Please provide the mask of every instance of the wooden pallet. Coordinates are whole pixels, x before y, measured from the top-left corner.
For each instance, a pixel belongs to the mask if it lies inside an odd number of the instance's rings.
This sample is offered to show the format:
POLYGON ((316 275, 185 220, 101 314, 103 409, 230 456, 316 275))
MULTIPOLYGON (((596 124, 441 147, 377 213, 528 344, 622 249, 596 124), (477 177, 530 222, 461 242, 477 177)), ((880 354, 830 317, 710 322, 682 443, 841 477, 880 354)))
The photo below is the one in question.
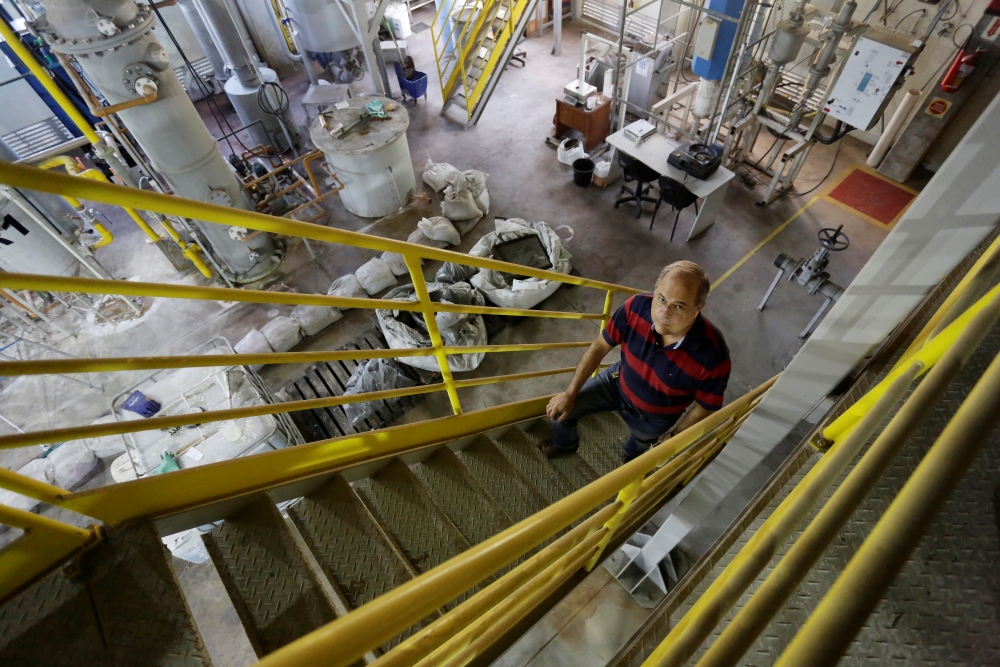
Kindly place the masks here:
MULTIPOLYGON (((355 425, 351 424, 341 405, 321 409, 298 411, 289 414, 307 442, 312 442, 382 428, 390 424, 423 399, 423 394, 384 400, 384 406, 370 417, 355 425)), ((293 400, 304 400, 343 395, 348 380, 358 365, 365 360, 318 362, 307 368, 303 374, 287 383, 283 388, 293 400)), ((339 350, 367 350, 388 348, 379 329, 371 328, 339 350)), ((418 384, 425 384, 437 378, 437 374, 419 370, 403 364, 398 364, 403 372, 418 384)))

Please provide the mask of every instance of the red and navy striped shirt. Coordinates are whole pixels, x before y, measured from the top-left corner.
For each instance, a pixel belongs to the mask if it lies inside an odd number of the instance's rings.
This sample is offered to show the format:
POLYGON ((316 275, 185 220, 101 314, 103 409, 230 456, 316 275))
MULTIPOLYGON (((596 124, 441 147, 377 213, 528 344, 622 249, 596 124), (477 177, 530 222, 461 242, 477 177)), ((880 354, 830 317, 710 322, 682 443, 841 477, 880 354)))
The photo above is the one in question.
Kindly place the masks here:
POLYGON ((609 345, 622 345, 620 383, 622 399, 640 413, 660 415, 680 415, 694 400, 709 411, 721 408, 731 369, 730 352, 721 332, 700 314, 679 345, 662 346, 653 328, 651 314, 652 294, 639 294, 630 298, 616 310, 602 333, 609 345))

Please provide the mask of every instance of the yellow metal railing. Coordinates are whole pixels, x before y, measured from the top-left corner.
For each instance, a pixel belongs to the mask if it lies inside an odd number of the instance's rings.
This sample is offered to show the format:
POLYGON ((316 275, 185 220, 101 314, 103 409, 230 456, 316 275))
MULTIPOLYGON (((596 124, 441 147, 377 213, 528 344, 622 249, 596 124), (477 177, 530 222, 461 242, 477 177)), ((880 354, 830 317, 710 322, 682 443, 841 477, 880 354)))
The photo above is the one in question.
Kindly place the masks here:
MULTIPOLYGON (((828 451, 776 509, 643 664, 647 667, 684 666, 766 567, 900 401, 918 376, 928 373, 796 541, 697 664, 701 667, 730 667, 737 664, 804 577, 881 476, 905 442, 932 409, 950 383, 1000 317, 1000 287, 991 290, 957 316, 951 312, 979 269, 998 258, 995 243, 918 335, 921 346, 913 345, 886 378, 821 431, 832 443, 828 451)), ((867 593, 875 589, 854 579, 853 585, 840 587, 833 601, 821 603, 821 620, 809 622, 778 665, 834 664, 879 597, 867 593), (845 627, 852 628, 850 635, 841 633, 845 627)), ((892 578, 879 568, 888 561, 881 546, 857 554, 855 571, 877 579, 884 590, 892 578)), ((983 388, 977 399, 970 395, 969 401, 981 406, 996 402, 985 396, 983 388)), ((982 434, 987 418, 978 412, 978 423, 967 432, 982 434)), ((920 531, 915 529, 904 542, 912 547, 920 531)), ((922 528, 928 523, 927 514, 920 517, 922 528)), ((905 553, 893 545, 895 554, 905 553)), ((993 384, 994 397, 1000 393, 993 384)))
POLYGON ((279 353, 244 355, 77 359, 0 362, 0 375, 8 376, 216 366, 220 364, 297 363, 346 359, 434 356, 443 375, 438 383, 410 388, 165 417, 115 423, 46 429, 0 437, 0 448, 10 448, 182 426, 190 424, 334 406, 354 402, 442 391, 447 393, 455 416, 446 428, 436 423, 432 431, 418 425, 387 432, 348 437, 272 453, 280 456, 251 457, 228 462, 224 469, 206 466, 74 494, 5 470, 0 473, 0 487, 113 524, 173 513, 237 494, 273 487, 308 474, 439 442, 439 438, 455 439, 498 425, 534 418, 544 413, 544 403, 537 400, 508 405, 485 413, 481 411, 464 418, 458 390, 485 384, 529 379, 570 372, 574 368, 558 368, 499 376, 455 379, 448 366, 448 356, 476 352, 526 352, 587 347, 590 341, 457 347, 445 345, 436 327, 436 312, 488 314, 605 321, 610 315, 614 294, 634 294, 641 290, 608 283, 282 218, 222 207, 142 190, 121 187, 21 165, 0 163, 0 183, 138 210, 202 220, 218 224, 402 254, 409 269, 418 301, 392 301, 200 286, 0 273, 0 289, 31 290, 353 308, 390 308, 423 313, 431 338, 431 347, 414 349, 279 353), (601 313, 590 313, 468 306, 430 301, 420 259, 448 261, 603 290, 605 307, 601 313))

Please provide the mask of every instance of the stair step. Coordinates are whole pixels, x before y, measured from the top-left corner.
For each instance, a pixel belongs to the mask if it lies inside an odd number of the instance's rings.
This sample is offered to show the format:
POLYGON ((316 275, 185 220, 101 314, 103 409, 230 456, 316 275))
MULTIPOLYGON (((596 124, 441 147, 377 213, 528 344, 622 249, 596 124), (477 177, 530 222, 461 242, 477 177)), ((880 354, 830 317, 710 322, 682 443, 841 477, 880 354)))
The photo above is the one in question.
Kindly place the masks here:
POLYGON ((620 465, 624 444, 629 437, 629 431, 626 425, 616 413, 609 412, 587 416, 579 422, 580 443, 578 451, 579 455, 601 476, 608 474, 620 465))
MULTIPOLYGON (((494 439, 494 443, 499 451, 504 455, 518 473, 534 487, 548 504, 554 503, 573 491, 573 487, 558 471, 552 464, 556 459, 550 461, 538 450, 536 445, 527 438, 523 432, 516 428, 510 428, 503 436, 494 439)), ((578 454, 572 457, 580 460, 578 454)))
POLYGON ((473 478, 463 464, 449 448, 443 446, 431 458, 410 467, 414 474, 424 485, 434 501, 459 530, 470 544, 477 544, 509 527, 512 523, 500 507, 473 478))
POLYGON ((81 557, 79 570, 71 581, 64 569, 55 570, 0 607, 0 664, 21 666, 122 665, 169 665, 173 667, 210 667, 211 661, 170 564, 170 557, 151 523, 140 523, 116 531, 81 557))
POLYGON ((299 551, 289 528, 274 503, 266 495, 261 495, 244 508, 202 537, 258 657, 264 656, 333 620, 335 613, 314 574, 299 551))
POLYGON ((354 487, 365 503, 379 521, 390 533, 412 566, 419 572, 426 572, 469 548, 469 543, 434 502, 402 460, 396 459, 374 475, 356 482, 354 487))
MULTIPOLYGON (((597 480, 600 476, 594 468, 589 465, 583 457, 577 453, 571 456, 562 456, 547 460, 549 464, 557 470, 567 481, 574 491, 597 480)), ((541 420, 522 432, 523 436, 534 446, 551 435, 547 424, 541 420)))
POLYGON ((409 580, 412 574, 348 483, 340 476, 336 476, 332 481, 288 509, 289 515, 330 581, 334 584, 351 608, 357 608, 409 580))
POLYGON ((516 523, 543 509, 548 504, 535 488, 516 471, 512 465, 491 440, 480 435, 471 445, 457 453, 458 457, 467 467, 472 475, 502 508, 511 520, 516 523))

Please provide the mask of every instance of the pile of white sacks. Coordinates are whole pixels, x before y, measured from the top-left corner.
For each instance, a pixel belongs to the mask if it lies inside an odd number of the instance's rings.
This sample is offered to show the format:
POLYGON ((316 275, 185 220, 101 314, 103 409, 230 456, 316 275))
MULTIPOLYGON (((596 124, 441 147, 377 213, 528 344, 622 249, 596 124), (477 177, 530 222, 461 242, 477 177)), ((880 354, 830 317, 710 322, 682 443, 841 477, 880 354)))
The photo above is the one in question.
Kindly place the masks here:
MULTIPOLYGON (((406 238, 409 243, 439 248, 461 245, 463 234, 471 230, 489 210, 490 204, 486 173, 476 170, 462 171, 447 163, 429 160, 422 176, 424 181, 436 193, 443 193, 441 215, 420 219, 417 228, 406 238)), ((532 308, 555 292, 562 283, 536 278, 520 278, 515 275, 446 262, 436 274, 433 296, 445 301, 455 299, 468 304, 489 302, 500 307, 532 308)), ((298 306, 287 316, 275 317, 259 329, 252 329, 234 347, 238 354, 253 354, 290 351, 306 336, 315 335, 341 318, 341 309, 330 307, 298 306)), ((571 271, 570 256, 558 234, 545 222, 527 222, 521 218, 496 219, 495 230, 483 236, 468 252, 474 257, 493 258, 495 244, 530 235, 537 235, 548 257, 553 271, 566 274, 571 271)), ((398 278, 410 275, 404 259, 400 253, 386 252, 371 259, 355 271, 334 280, 327 292, 331 296, 369 298, 397 285, 398 278)), ((378 311, 380 327, 391 349, 429 346, 429 338, 421 317, 414 322, 394 310, 378 311)), ((452 345, 485 345, 485 327, 480 316, 458 317, 442 313, 437 316, 439 327, 452 345)), ((483 354, 452 356, 453 371, 472 370, 481 362, 483 354)), ((403 363, 430 370, 438 370, 435 357, 398 358, 403 363)), ((405 285, 387 293, 383 299, 415 299, 410 286, 405 285)))

